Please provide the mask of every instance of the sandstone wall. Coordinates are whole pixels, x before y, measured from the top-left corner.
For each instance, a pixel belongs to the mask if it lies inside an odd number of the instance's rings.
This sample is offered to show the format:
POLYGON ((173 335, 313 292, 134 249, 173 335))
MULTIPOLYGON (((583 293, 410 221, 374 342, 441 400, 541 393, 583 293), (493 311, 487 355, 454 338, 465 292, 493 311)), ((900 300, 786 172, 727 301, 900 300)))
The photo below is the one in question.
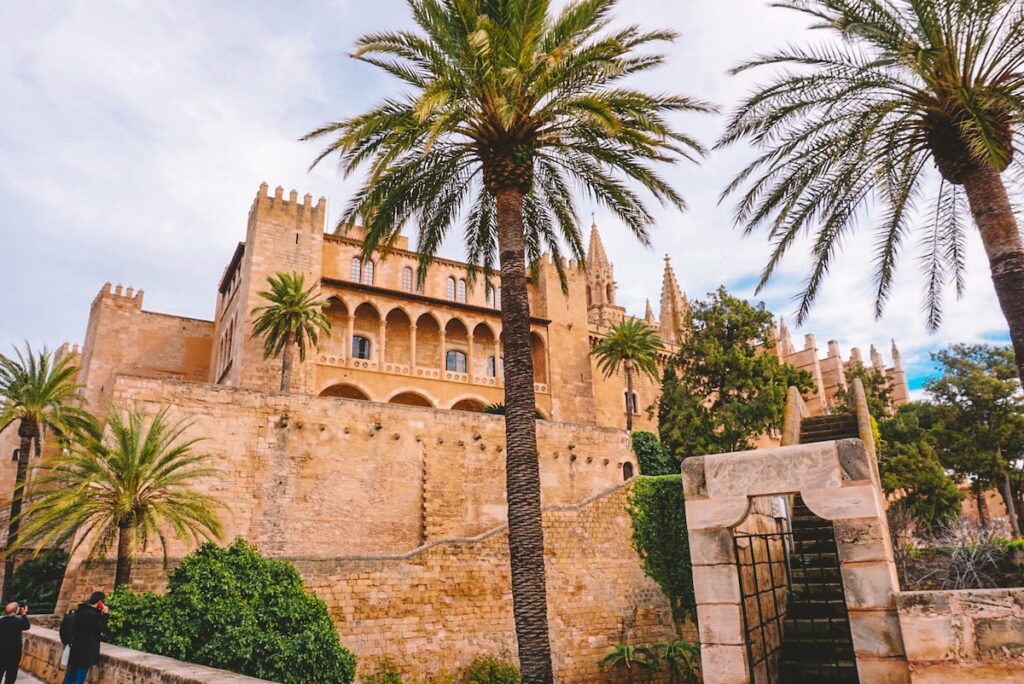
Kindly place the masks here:
POLYGON ((896 597, 898 615, 913 683, 958 684, 965 682, 1001 682, 1005 684, 1024 682, 1024 588, 980 590, 901 592, 896 597))
MULTIPOLYGON (((210 453, 220 476, 197 485, 227 504, 222 514, 226 540, 242 535, 275 556, 327 558, 357 554, 390 554, 406 552, 438 538, 475 536, 504 522, 506 514, 504 487, 504 419, 496 416, 331 398, 298 396, 188 382, 120 376, 112 400, 120 407, 140 407, 153 412, 168 407, 171 417, 191 423, 186 435, 205 438, 198 447, 210 453)), ((623 464, 637 465, 621 431, 543 421, 537 426, 544 505, 576 503, 623 481, 623 464)), ((75 588, 81 556, 73 558, 61 601, 109 583, 112 578, 94 573, 75 588)), ((183 556, 187 549, 176 539, 169 550, 171 558, 183 556)))

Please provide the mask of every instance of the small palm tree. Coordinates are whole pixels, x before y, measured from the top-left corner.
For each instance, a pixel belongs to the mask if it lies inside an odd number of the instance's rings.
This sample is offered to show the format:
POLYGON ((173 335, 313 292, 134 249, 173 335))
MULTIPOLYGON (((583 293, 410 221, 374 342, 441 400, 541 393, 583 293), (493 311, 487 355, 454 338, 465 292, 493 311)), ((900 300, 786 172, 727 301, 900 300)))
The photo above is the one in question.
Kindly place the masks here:
POLYGON ((669 684, 677 684, 682 681, 688 683, 698 681, 698 667, 700 652, 700 647, 682 639, 671 642, 656 644, 654 650, 658 652, 660 659, 664 661, 669 668, 669 684))
POLYGON ((592 349, 591 354, 597 358, 598 366, 606 377, 610 377, 622 367, 625 373, 627 388, 627 406, 626 429, 631 432, 633 427, 634 399, 634 383, 633 374, 635 370, 644 373, 657 383, 660 378, 657 362, 662 343, 657 333, 642 320, 634 319, 627 319, 612 328, 604 338, 592 349))
POLYGON ((91 540, 90 557, 102 557, 116 544, 117 557, 115 587, 130 583, 133 561, 156 539, 167 561, 168 528, 178 539, 196 544, 221 538, 221 526, 216 510, 220 505, 215 498, 191 489, 197 480, 214 476, 218 471, 204 465, 211 456, 194 451, 199 439, 184 439, 187 424, 170 422, 164 410, 147 420, 143 411, 130 412, 126 418, 113 409, 107 415, 107 431, 105 437, 98 428, 80 436, 67 452, 47 464, 33 486, 38 495, 24 513, 25 531, 15 548, 34 543, 38 549, 60 545, 77 534, 74 549, 91 540))
POLYGON ((402 81, 407 90, 360 115, 327 124, 303 138, 331 140, 313 164, 337 153, 346 175, 366 164, 370 171, 340 218, 338 230, 348 230, 361 221, 365 228, 364 255, 389 249, 409 221, 418 223, 419 281, 423 282, 430 262, 451 226, 464 219, 471 278, 481 266, 487 275, 500 264, 504 345, 509 541, 515 623, 523 678, 530 682, 551 682, 552 675, 547 618, 530 331, 527 264, 538 264, 543 249, 549 250, 565 288, 561 240, 578 262, 584 259, 573 185, 612 211, 646 245, 652 217, 640 197, 625 181, 634 181, 662 201, 682 209, 683 198, 650 168, 650 162, 672 162, 704 153, 698 142, 673 130, 666 115, 711 108, 687 97, 649 94, 622 84, 624 78, 662 64, 664 56, 637 50, 675 37, 671 31, 642 32, 637 27, 609 28, 615 0, 576 0, 552 15, 550 0, 407 0, 418 30, 375 33, 358 40, 354 57, 378 67, 402 81))
POLYGON ((330 335, 330 322, 323 310, 329 305, 328 301, 316 299, 317 286, 305 288, 304 275, 300 273, 279 273, 267 279, 271 290, 258 293, 261 297, 269 301, 268 305, 255 308, 252 313, 256 318, 251 337, 264 337, 264 359, 282 356, 282 365, 280 391, 290 392, 294 348, 298 349, 300 361, 305 360, 307 346, 317 347, 320 332, 330 335))
MULTIPOLYGON (((38 455, 43 434, 48 431, 61 440, 87 425, 92 418, 81 407, 80 385, 75 381, 79 370, 70 355, 57 358, 45 348, 39 353, 34 352, 29 344, 24 351, 16 349, 13 358, 0 354, 0 431, 17 422, 20 441, 14 489, 11 503, 7 542, 8 548, 14 545, 18 539, 30 453, 34 446, 38 455)), ((4 565, 3 596, 6 601, 14 573, 14 558, 8 551, 4 565)))
POLYGON ((635 670, 654 670, 657 666, 657 652, 643 645, 634 646, 623 643, 619 643, 614 646, 612 651, 603 658, 599 663, 601 669, 606 671, 615 669, 619 669, 625 672, 627 683, 631 684, 633 680, 633 674, 635 670))
POLYGON ((812 269, 802 294, 798 317, 802 322, 846 235, 872 202, 884 209, 877 230, 875 314, 880 316, 892 284, 898 255, 913 230, 925 247, 925 300, 930 330, 941 323, 941 292, 951 278, 960 294, 965 284, 965 210, 968 206, 988 255, 993 283, 1011 333, 1019 375, 1024 379, 1024 245, 1001 174, 1013 164, 1022 167, 1019 151, 1024 133, 1024 2, 1011 0, 792 0, 775 4, 811 15, 817 28, 833 33, 839 40, 808 48, 791 47, 750 61, 734 69, 735 73, 770 65, 777 75, 742 102, 719 146, 750 138, 764 153, 739 174, 723 195, 742 191, 734 217, 748 232, 766 225, 774 248, 760 279, 762 287, 800 234, 813 234, 812 269), (926 190, 933 202, 917 211, 926 190))

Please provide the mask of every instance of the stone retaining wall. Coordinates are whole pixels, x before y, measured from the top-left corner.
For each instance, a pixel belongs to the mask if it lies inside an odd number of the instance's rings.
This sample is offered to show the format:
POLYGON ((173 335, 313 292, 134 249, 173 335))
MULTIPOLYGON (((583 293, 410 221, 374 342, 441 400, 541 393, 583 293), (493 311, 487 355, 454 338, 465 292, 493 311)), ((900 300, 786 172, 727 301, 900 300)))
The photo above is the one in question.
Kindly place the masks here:
POLYGON ((961 684, 972 682, 1024 683, 1024 588, 981 590, 900 592, 896 597, 899 620, 911 673, 911 681, 915 684, 961 684))
MULTIPOLYGON (((88 679, 90 684, 199 684, 256 684, 267 681, 115 646, 104 643, 101 650, 101 661, 99 665, 91 669, 88 679)), ((25 633, 21 665, 22 669, 48 684, 60 684, 66 671, 59 664, 62 649, 57 631, 35 625, 30 631, 25 633)))

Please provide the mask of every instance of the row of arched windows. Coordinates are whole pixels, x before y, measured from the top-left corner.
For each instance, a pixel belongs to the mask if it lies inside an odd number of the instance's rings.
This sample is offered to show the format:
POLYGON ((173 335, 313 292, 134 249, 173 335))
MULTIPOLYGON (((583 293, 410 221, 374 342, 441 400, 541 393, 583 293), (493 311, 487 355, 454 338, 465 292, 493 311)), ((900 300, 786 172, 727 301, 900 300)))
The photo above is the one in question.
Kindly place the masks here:
MULTIPOLYGON (((356 257, 352 257, 350 268, 350 280, 369 285, 374 285, 374 262, 356 257)), ((457 280, 453 277, 448 277, 446 283, 446 298, 450 301, 462 303, 467 303, 467 282, 464 278, 457 280)), ((403 291, 412 293, 423 294, 423 286, 416 283, 414 269, 407 266, 402 268, 401 277, 401 287, 403 291)), ((486 306, 493 308, 501 308, 501 294, 500 287, 488 286, 486 292, 486 306)))
POLYGON ((217 362, 217 380, 219 380, 219 376, 227 367, 231 358, 235 328, 235 319, 232 319, 225 328, 218 345, 217 362))

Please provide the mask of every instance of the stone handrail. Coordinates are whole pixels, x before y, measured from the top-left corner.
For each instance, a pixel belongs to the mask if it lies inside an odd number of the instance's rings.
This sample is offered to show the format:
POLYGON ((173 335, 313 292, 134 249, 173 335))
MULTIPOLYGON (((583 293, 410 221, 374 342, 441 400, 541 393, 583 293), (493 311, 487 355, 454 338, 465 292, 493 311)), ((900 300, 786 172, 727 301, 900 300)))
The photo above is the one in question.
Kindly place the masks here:
MULTIPOLYGON (((268 681, 107 644, 102 644, 100 663, 89 671, 89 682, 96 684, 119 682, 159 682, 163 684, 260 684, 268 681)), ((63 680, 65 669, 59 665, 62 649, 56 630, 34 625, 32 629, 24 634, 21 668, 47 684, 57 684, 63 680)))
POLYGON ((787 446, 799 444, 801 420, 810 416, 810 412, 798 388, 792 385, 788 390, 784 411, 782 434, 780 446, 787 446))

